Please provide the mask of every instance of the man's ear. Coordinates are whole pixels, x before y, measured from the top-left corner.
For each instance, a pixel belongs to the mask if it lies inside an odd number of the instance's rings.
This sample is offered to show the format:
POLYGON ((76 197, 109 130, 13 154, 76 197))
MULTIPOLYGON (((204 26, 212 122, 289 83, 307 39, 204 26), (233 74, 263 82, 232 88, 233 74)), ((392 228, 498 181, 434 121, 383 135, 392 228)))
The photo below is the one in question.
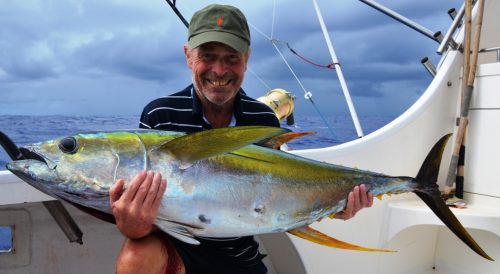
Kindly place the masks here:
POLYGON ((245 61, 245 71, 246 71, 248 63, 251 53, 251 48, 249 47, 247 51, 246 51, 244 55, 245 61))
POLYGON ((186 60, 188 68, 192 69, 192 50, 190 50, 188 45, 186 42, 183 47, 185 56, 186 56, 186 60))

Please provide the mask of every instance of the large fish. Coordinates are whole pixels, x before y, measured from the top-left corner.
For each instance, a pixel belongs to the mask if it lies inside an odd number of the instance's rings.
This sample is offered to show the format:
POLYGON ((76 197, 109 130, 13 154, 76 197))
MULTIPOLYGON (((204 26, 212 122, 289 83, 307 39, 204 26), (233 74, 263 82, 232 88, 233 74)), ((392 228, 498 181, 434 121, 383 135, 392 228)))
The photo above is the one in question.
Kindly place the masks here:
POLYGON ((373 195, 392 193, 415 192, 456 235, 473 250, 485 258, 492 260, 479 246, 442 201, 436 182, 442 155, 448 136, 443 137, 430 151, 416 177, 396 177, 319 162, 270 148, 259 146, 252 143, 266 143, 275 146, 296 136, 284 129, 253 126, 209 130, 186 135, 176 132, 141 130, 83 133, 26 146, 20 149, 27 160, 13 161, 6 166, 9 170, 33 186, 52 196, 69 202, 94 213, 100 213, 101 217, 110 216, 109 189, 119 177, 129 182, 140 170, 153 170, 161 172, 168 183, 155 223, 161 229, 172 236, 189 243, 198 244, 197 237, 230 237, 287 231, 292 234, 314 242, 333 247, 371 251, 385 251, 380 249, 370 249, 339 241, 311 228, 309 224, 341 211, 345 207, 348 194, 354 186, 363 183, 373 195))

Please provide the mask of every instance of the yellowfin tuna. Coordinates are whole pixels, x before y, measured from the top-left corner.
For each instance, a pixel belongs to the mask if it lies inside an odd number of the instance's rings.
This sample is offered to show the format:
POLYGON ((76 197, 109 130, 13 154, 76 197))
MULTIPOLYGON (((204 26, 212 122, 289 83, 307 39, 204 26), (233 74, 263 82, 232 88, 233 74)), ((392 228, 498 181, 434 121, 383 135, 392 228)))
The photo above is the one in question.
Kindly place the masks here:
POLYGON ((280 142, 293 138, 286 129, 253 126, 210 130, 186 135, 175 132, 143 130, 84 133, 22 147, 23 154, 29 159, 8 163, 7 168, 28 183, 48 194, 92 211, 110 214, 109 189, 119 177, 129 182, 140 170, 153 170, 161 172, 168 184, 155 224, 168 234, 188 243, 198 244, 197 237, 230 237, 287 231, 295 235, 320 244, 340 248, 370 251, 386 251, 378 249, 372 249, 341 242, 311 228, 309 224, 343 210, 349 193, 355 185, 363 183, 374 196, 390 193, 415 192, 456 235, 474 251, 485 258, 492 260, 479 246, 442 201, 436 182, 443 151, 449 136, 444 137, 431 149, 416 177, 396 177, 314 161, 281 151, 252 144, 267 143, 276 147, 280 142))

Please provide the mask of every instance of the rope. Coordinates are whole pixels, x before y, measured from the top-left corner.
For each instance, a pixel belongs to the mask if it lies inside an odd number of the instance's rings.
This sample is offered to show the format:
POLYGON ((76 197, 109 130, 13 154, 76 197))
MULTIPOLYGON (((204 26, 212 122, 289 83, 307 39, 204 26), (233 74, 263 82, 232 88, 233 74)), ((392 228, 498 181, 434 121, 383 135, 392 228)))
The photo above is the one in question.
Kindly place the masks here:
POLYGON ((310 64, 318 67, 331 69, 335 69, 335 65, 341 65, 338 63, 331 63, 326 65, 322 65, 314 62, 306 58, 305 57, 298 53, 292 48, 291 47, 287 41, 286 44, 286 45, 291 52, 306 62, 310 64))

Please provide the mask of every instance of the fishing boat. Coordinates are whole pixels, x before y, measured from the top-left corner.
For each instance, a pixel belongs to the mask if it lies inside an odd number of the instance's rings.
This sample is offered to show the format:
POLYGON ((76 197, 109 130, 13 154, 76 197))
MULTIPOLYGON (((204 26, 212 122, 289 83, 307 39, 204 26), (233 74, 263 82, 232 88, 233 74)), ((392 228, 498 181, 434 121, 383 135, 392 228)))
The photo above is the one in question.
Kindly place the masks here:
MULTIPOLYGON (((467 203, 466 208, 452 208, 454 214, 489 255, 498 261, 488 261, 471 251, 449 231, 422 201, 412 194, 403 194, 376 200, 373 207, 359 212, 356 217, 346 222, 326 220, 313 224, 314 228, 341 240, 365 246, 398 250, 394 253, 362 252, 329 248, 283 233, 262 235, 258 237, 270 273, 300 274, 353 273, 496 273, 500 267, 500 188, 496 173, 500 134, 497 124, 500 120, 500 95, 496 89, 500 84, 500 38, 498 34, 500 1, 484 1, 484 15, 476 2, 471 12, 471 26, 482 25, 476 70, 472 75, 473 89, 470 104, 467 108, 466 156, 464 170, 463 200, 467 203)), ((367 135, 349 142, 325 148, 294 150, 289 152, 311 159, 389 174, 414 176, 433 144, 446 133, 453 133, 453 141, 462 134, 457 117, 463 116, 462 93, 468 86, 467 68, 464 64, 468 35, 464 27, 468 12, 465 4, 457 13, 446 35, 434 37, 441 41, 437 50, 442 57, 435 66, 426 60, 421 60, 434 78, 422 95, 407 111, 385 126, 367 135)), ((64 217, 58 216, 56 208, 50 211, 60 220, 58 224, 46 208, 50 208, 53 198, 36 190, 7 171, 0 171, 0 227, 11 234, 11 247, 0 254, 0 273, 114 273, 114 262, 123 239, 116 227, 84 213, 67 204, 64 205, 78 225, 78 229, 64 217), (81 239, 78 234, 80 230, 84 232, 83 245, 77 244, 81 239)), ((443 157, 438 184, 445 190, 456 149, 450 141, 443 157)), ((387 15, 392 12, 377 7, 387 15)))

